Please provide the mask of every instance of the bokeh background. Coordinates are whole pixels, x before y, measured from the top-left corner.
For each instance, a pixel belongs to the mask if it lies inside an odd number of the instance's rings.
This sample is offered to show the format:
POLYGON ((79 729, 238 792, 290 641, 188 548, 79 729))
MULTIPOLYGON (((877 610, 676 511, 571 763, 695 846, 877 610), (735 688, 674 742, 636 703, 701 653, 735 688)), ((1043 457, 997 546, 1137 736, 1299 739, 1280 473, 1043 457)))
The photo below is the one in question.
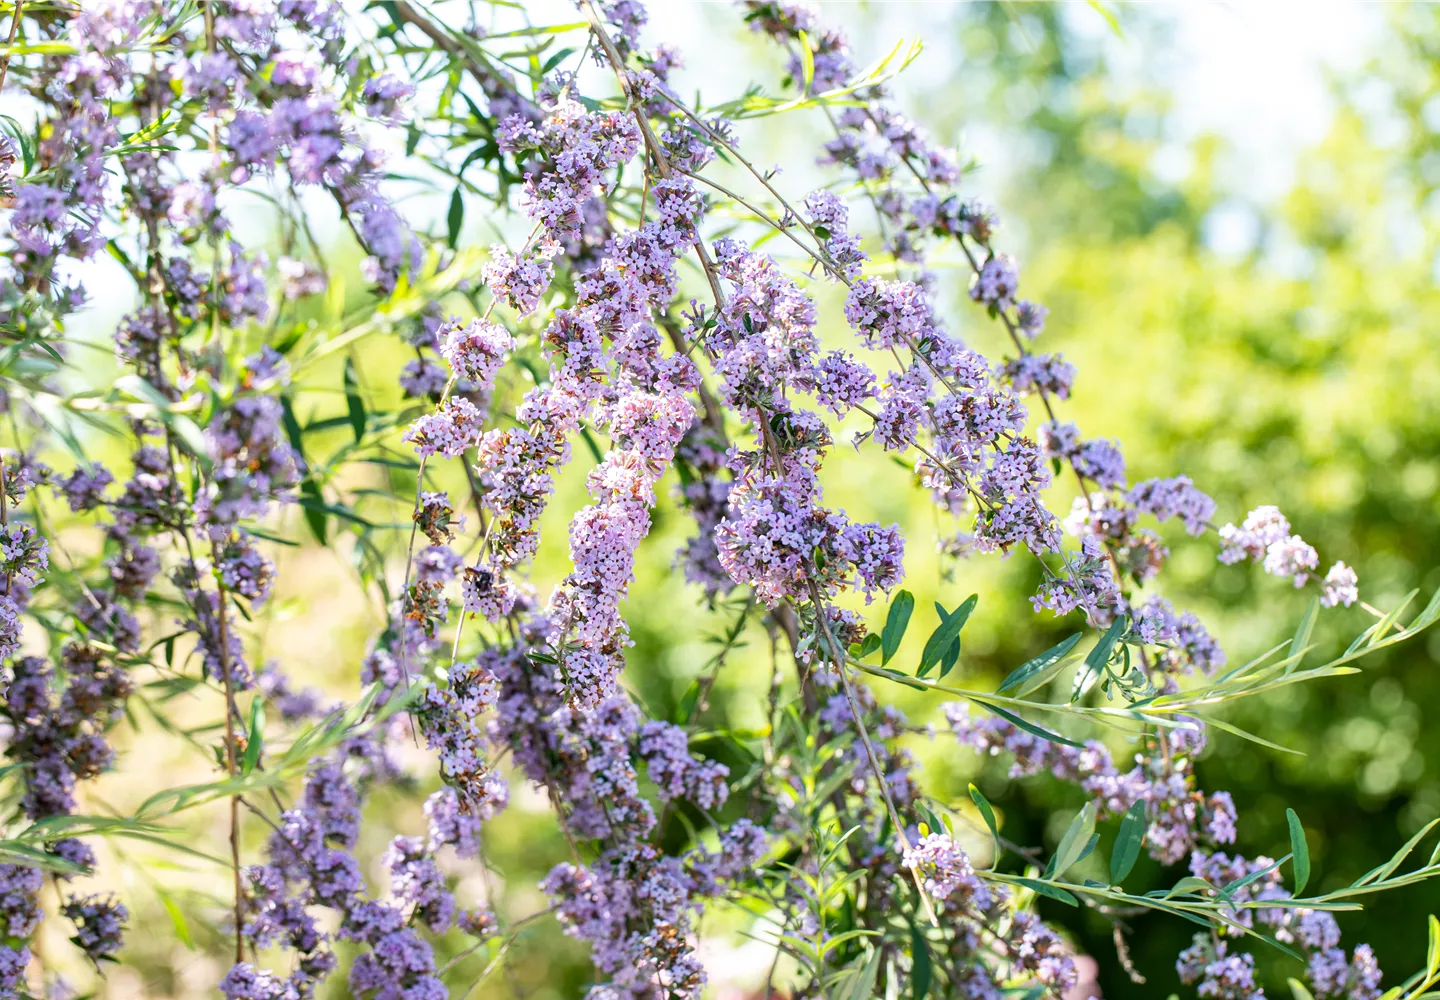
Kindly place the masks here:
MULTIPOLYGON (((846 28, 862 65, 902 39, 923 41, 926 51, 893 85, 903 107, 972 165, 965 191, 996 206, 1004 224, 997 243, 1020 257, 1025 294, 1050 306, 1046 349, 1064 351, 1081 373, 1065 414, 1088 434, 1120 438, 1134 479, 1186 473, 1218 500, 1222 522, 1265 502, 1279 505, 1327 563, 1340 558, 1357 568, 1366 601, 1387 610, 1412 588, 1440 588, 1440 290, 1440 202, 1440 6, 1159 4, 821 3, 822 16, 846 28)), ((1198 773, 1205 788, 1231 790, 1241 810, 1239 851, 1283 855, 1287 804, 1304 818, 1320 888, 1350 882, 1440 811, 1440 727, 1425 722, 1440 700, 1440 632, 1363 661, 1363 674, 1285 690, 1231 710, 1234 723, 1305 754, 1290 757, 1217 733, 1198 773)), ((1037 573, 1024 559, 953 562, 929 545, 947 532, 926 496, 883 460, 838 447, 825 475, 830 498, 861 516, 900 520, 911 540, 907 584, 924 608, 981 594, 957 675, 982 688, 1074 629, 1029 611, 1037 573)), ((340 522, 320 547, 293 508, 276 530, 301 544, 279 551, 280 588, 250 639, 302 683, 353 696, 360 660, 384 617, 379 599, 355 574, 362 552, 340 522)), ((106 866, 135 915, 125 961, 99 989, 107 997, 210 996, 227 963, 213 867, 143 843, 123 843, 128 866, 106 866)), ((626 680, 642 704, 664 713, 702 670, 734 608, 708 609, 671 567, 690 526, 669 500, 660 512, 626 609, 634 637, 626 680)), ((1290 636, 1307 599, 1245 567, 1217 569, 1213 542, 1166 532, 1173 551, 1161 592, 1200 614, 1238 662, 1290 636)), ((715 104, 754 80, 776 90, 782 70, 728 3, 654 2, 648 41, 667 40, 689 56, 682 82, 715 104)), ((1011 840, 1052 848, 1079 800, 1046 779, 1009 782, 1003 763, 982 763, 943 734, 913 740, 929 790, 958 802, 974 779, 998 807, 1011 840)), ((543 799, 515 784, 512 808, 488 828, 489 874, 459 870, 462 897, 487 897, 513 918, 544 907, 535 883, 566 851, 543 799)), ((1132 960, 1149 982, 1138 986, 1119 968, 1107 923, 1041 904, 1097 962, 1104 997, 1162 997, 1179 990, 1172 960, 1189 939, 1187 924, 1147 916, 1130 920, 1132 960)), ((117 774, 98 781, 90 808, 126 812, 158 786, 213 776, 207 755, 139 710, 117 774)), ((588 976, 583 950, 542 920, 474 997, 575 997, 588 976)), ((1440 894, 1423 884, 1340 919, 1348 942, 1370 941, 1394 984, 1423 962, 1424 921, 1440 894)), ((758 996, 773 951, 743 935, 745 916, 717 910, 704 927, 715 997, 758 996)), ((760 721, 771 650, 763 629, 750 628, 724 670, 708 709, 716 730, 760 721)), ((824 122, 795 115, 742 128, 752 160, 784 165, 779 184, 799 193, 828 178, 811 164, 824 122)), ((433 765, 417 750, 415 794, 387 791, 370 805, 364 840, 376 857, 393 833, 420 831, 419 797, 434 784, 433 765)), ((535 576, 542 593, 564 572, 564 523, 582 501, 587 456, 580 448, 550 515, 535 576)), ((352 356, 376 411, 399 401, 393 378, 406 355, 397 337, 374 336, 352 356)), ((999 332, 965 298, 965 271, 939 260, 939 290, 951 322, 980 349, 1000 353, 999 332)), ((328 484, 391 518, 414 482, 370 466, 328 484)), ((344 412, 339 360, 305 373, 296 407, 306 423, 344 412)), ((102 346, 127 304, 118 290, 81 317, 74 331, 102 346)), ((223 853, 222 806, 185 814, 196 849, 223 853)), ((417 225, 443 232, 446 191, 417 187, 406 205, 417 225)), ((356 265, 357 252, 318 207, 315 220, 337 274, 356 265)), ((1372 620, 1358 607, 1324 619, 1322 641, 1340 647, 1372 620)), ((460 243, 484 247, 511 220, 470 215, 460 243)), ((346 314, 365 307, 358 281, 333 289, 323 308, 346 314)), ((1258 955, 1272 994, 1300 969, 1280 956, 1258 955)), ((939 717, 934 698, 887 691, 920 723, 939 717)), ((212 705, 173 701, 203 743, 212 705)), ((847 337, 836 300, 822 298, 828 340, 847 337)), ((530 4, 535 21, 575 19, 559 2, 530 4)), ((1137 874, 1146 889, 1177 877, 1143 863, 1137 874)), ((94 379, 109 371, 102 349, 79 365, 94 379)), ((91 434, 86 444, 102 457, 123 447, 91 434)), ((77 527, 65 543, 81 554, 94 541, 77 527)), ((933 619, 921 611, 910 641, 921 641, 933 619)), ((403 553, 391 546, 389 568, 398 581, 403 553)), ((258 851, 264 829, 248 830, 246 850, 258 851)), ((456 982, 484 963, 461 959, 456 982)))

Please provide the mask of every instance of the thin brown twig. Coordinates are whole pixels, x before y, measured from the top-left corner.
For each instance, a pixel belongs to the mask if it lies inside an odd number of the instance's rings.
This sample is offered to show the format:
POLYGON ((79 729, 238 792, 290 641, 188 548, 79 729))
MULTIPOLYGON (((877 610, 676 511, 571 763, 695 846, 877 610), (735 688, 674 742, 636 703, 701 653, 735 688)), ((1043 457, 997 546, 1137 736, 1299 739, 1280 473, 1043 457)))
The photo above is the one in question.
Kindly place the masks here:
POLYGON ((22 18, 23 0, 15 0, 15 6, 12 18, 4 55, 0 60, 0 89, 3 89, 7 74, 12 50, 22 18))
MULTIPOLYGON (((216 544, 212 540, 211 551, 217 590, 216 613, 220 663, 225 693, 225 760, 228 777, 233 781, 237 772, 236 749, 236 709, 233 672, 229 650, 227 595, 219 570, 219 555, 216 544)), ((232 793, 229 797, 229 839, 233 876, 233 916, 235 924, 235 962, 244 962, 243 888, 240 861, 240 796, 232 793)), ((220 329, 220 315, 218 306, 220 265, 218 240, 212 236, 211 244, 215 254, 211 283, 210 339, 215 353, 217 375, 224 370, 224 347, 220 329)), ((213 4, 204 4, 206 48, 213 55, 217 45, 213 4)), ((209 130, 209 147, 213 170, 218 153, 218 119, 212 115, 209 130)))
MULTIPOLYGON (((225 754, 227 774, 232 781, 236 775, 236 734, 232 668, 229 654, 225 587, 217 577, 217 623, 220 657, 225 694, 225 754)), ((239 820, 239 795, 233 793, 229 798, 229 839, 233 872, 235 935, 235 959, 237 963, 244 961, 243 912, 243 888, 240 863, 239 820)))
POLYGON ((1112 936, 1117 956, 1122 968, 1133 983, 1144 985, 1147 978, 1136 969, 1131 958, 1122 926, 1118 921, 1112 925, 1112 936))

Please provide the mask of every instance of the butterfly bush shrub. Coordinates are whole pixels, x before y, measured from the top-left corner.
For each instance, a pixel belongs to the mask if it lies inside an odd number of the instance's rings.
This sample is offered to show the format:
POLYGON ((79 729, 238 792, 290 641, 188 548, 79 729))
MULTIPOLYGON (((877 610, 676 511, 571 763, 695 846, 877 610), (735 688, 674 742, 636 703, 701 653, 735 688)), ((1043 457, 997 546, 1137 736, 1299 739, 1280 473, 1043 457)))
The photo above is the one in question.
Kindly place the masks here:
MULTIPOLYGON (((52 992, 75 957, 40 952, 37 931, 63 921, 95 974, 124 959, 129 910, 91 844, 130 836, 194 853, 211 863, 216 902, 189 917, 228 943, 213 990, 233 1000, 330 995, 406 1000, 469 994, 454 967, 476 953, 495 969, 518 937, 543 920, 588 946, 593 999, 700 997, 708 982, 696 947, 709 908, 746 913, 751 932, 775 948, 767 996, 1081 996, 1076 952, 1065 929, 1070 911, 1112 922, 1122 965, 1127 916, 1187 920, 1198 927, 1175 969, 1200 997, 1259 997, 1254 948, 1293 958, 1295 996, 1376 1000, 1383 979, 1370 947, 1342 942, 1339 914, 1363 897, 1440 874, 1440 862, 1406 866, 1424 833, 1349 887, 1316 894, 1300 814, 1280 860, 1238 853, 1242 815, 1226 791, 1201 786, 1194 765, 1210 740, 1262 739, 1218 717, 1227 701, 1354 671, 1349 662, 1427 628, 1440 602, 1401 624, 1365 604, 1345 562, 1321 559, 1273 506, 1229 518, 1181 469, 1139 478, 1118 442, 1084 436, 1062 409, 1079 373, 1041 349, 1048 310, 1025 296, 995 212, 970 196, 953 156, 892 102, 899 52, 863 70, 847 40, 807 7, 744 0, 733 20, 765 44, 775 81, 708 103, 671 85, 685 54, 649 40, 635 0, 580 0, 575 23, 482 31, 472 6, 318 1, 11 5, 0 138, 5 225, 0 293, 10 445, 0 466, 0 653, 7 762, 0 989, 8 997, 52 992), (995 690, 959 687, 960 635, 976 599, 940 609, 917 664, 896 656, 916 605, 902 588, 907 546, 936 544, 826 503, 826 458, 837 445, 892 457, 886 491, 919 490, 935 504, 946 560, 1033 559, 1043 578, 1032 611, 1072 622, 1074 635, 1019 667, 995 690), (353 547, 361 580, 377 598, 369 654, 345 668, 364 688, 338 703, 307 679, 303 656, 283 669, 262 656, 277 546, 298 544, 280 514, 297 504, 318 542, 353 547), (659 505, 694 520, 665 595, 677 616, 697 604, 731 616, 720 650, 672 718, 653 718, 630 696, 625 653, 632 643, 623 613, 659 505), (886 701, 896 685, 926 692, 953 738, 1020 777, 1048 773, 1084 797, 1053 852, 1013 843, 972 784, 967 805, 939 802, 923 788, 904 742, 923 728, 886 701), (1154 525, 1172 521, 1215 553, 1215 574, 1246 561, 1315 597, 1292 642, 1242 666, 1157 584, 1169 551, 1154 525), (533 913, 498 912, 455 873, 487 873, 486 828, 520 785, 548 800, 565 847, 537 888, 547 904, 533 913), (111 749, 115 729, 134 726, 138 704, 216 770, 213 780, 160 787, 133 815, 87 799, 86 783, 112 768, 145 767, 111 749), (766 727, 728 736, 727 765, 705 730, 708 698, 742 632, 760 626, 778 649, 766 727), (825 130, 815 191, 754 165, 735 125, 785 114, 825 130), (579 464, 589 503, 568 512, 568 569, 547 594, 529 582, 560 474, 579 464), (97 297, 136 303, 113 328, 118 378, 94 380, 71 319, 97 297), (336 219, 363 256, 364 305, 330 327, 313 320, 348 271, 311 223, 336 219), (1379 617, 1340 657, 1306 664, 1320 609, 1360 603, 1379 617), (960 261, 972 304, 1006 346, 987 357, 951 331, 940 298, 960 261), (423 836, 396 836, 379 858, 366 855, 365 802, 381 790, 410 805, 423 836), (380 394, 362 384, 353 352, 383 337, 403 343, 411 356, 380 394), (183 843, 175 824, 192 810, 220 809, 225 843, 183 843), (1159 891, 1126 889, 1141 851, 1176 874, 1159 891), (296 408, 323 375, 345 411, 319 419, 296 408), (451 190, 443 229, 399 194, 451 190), (127 442, 130 458, 108 469, 86 451, 99 434, 127 442), (272 205, 279 236, 245 243, 245 214, 272 205), (485 217, 508 241, 485 248, 464 243, 465 218, 485 217), (1108 856, 1108 880, 1074 874, 1090 855, 1108 856)), ((1436 966, 1385 995, 1421 996, 1436 966)))

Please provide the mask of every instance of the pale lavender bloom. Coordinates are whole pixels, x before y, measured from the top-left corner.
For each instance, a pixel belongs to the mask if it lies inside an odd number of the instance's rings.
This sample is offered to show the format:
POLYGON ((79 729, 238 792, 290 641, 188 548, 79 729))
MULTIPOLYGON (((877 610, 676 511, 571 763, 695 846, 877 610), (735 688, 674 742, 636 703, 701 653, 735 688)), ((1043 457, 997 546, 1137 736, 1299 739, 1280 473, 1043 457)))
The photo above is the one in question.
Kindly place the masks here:
POLYGON ((1070 459, 1078 453, 1080 442, 1079 431, 1076 425, 1072 423, 1047 422, 1041 425, 1037 435, 1042 454, 1047 458, 1070 459))
POLYGON ((1359 599, 1357 573, 1342 561, 1337 561, 1328 571, 1322 583, 1321 605, 1332 607, 1338 604, 1348 607, 1359 599))
POLYGON ((1026 300, 1022 300, 1016 303, 1016 328, 1017 332, 1028 339, 1032 340, 1039 336, 1043 331, 1049 310, 1043 305, 1026 300))
POLYGON ((1118 442, 1102 439, 1093 439, 1080 444, 1072 458, 1075 466, 1082 476, 1093 481, 1103 488, 1122 488, 1126 482, 1126 464, 1118 442))
POLYGON ((922 340, 930 334, 938 323, 921 288, 913 282, 887 280, 875 278, 860 278, 852 287, 845 302, 845 315, 850 324, 863 338, 866 346, 877 349, 887 349, 898 344, 910 344, 922 340))
POLYGON ((514 338, 499 324, 474 320, 463 326, 458 319, 453 319, 440 328, 441 352, 457 376, 475 383, 481 389, 488 389, 493 386, 496 375, 503 364, 507 354, 515 345, 514 338))
POLYGON ((1150 514, 1161 522, 1173 517, 1181 517, 1188 535, 1197 536, 1203 534, 1216 509, 1216 504, 1211 498, 1196 488, 1189 477, 1182 475, 1167 479, 1152 479, 1141 482, 1126 493, 1126 499, 1143 512, 1150 514))
POLYGON ((975 873, 965 852, 945 833, 932 832, 902 852, 902 864, 907 868, 917 870, 924 881, 924 890, 936 900, 945 901, 958 894, 965 900, 988 897, 988 890, 975 873))
POLYGON ((428 822, 429 850, 435 852, 444 846, 454 846, 458 858, 473 858, 478 855, 481 817, 464 809, 460 797, 454 788, 446 786, 433 793, 425 802, 423 810, 428 822))
POLYGON ((503 300, 520 314, 525 315, 535 310, 553 278, 554 268, 552 260, 543 252, 535 251, 523 256, 512 255, 505 246, 498 244, 491 247, 491 259, 486 265, 483 272, 484 280, 496 297, 503 300))
POLYGON ((838 417, 843 416, 852 408, 862 404, 875 394, 875 376, 870 368, 844 352, 832 351, 817 362, 815 368, 813 393, 819 403, 838 417))
POLYGON ((1310 574, 1318 565, 1318 554, 1314 548, 1297 535, 1292 535, 1284 539, 1273 543, 1267 549, 1263 563, 1266 573, 1277 576, 1291 576, 1297 589, 1308 581, 1310 574))
POLYGON ((1219 530, 1222 548, 1219 558, 1222 563, 1231 564, 1247 558, 1261 560, 1270 545, 1284 540, 1290 536, 1290 524, 1275 506, 1262 506, 1251 511, 1239 528, 1229 523, 1219 530))
POLYGON ((102 465, 96 464, 89 469, 80 466, 66 479, 61 483, 61 488, 72 511, 78 513, 92 510, 104 503, 104 491, 114 480, 114 476, 102 465))
POLYGON ((420 416, 406 432, 402 439, 415 445, 417 454, 427 456, 439 453, 447 457, 459 457, 469 448, 476 446, 480 441, 485 416, 467 399, 451 396, 437 411, 420 416))
POLYGON ((449 381, 449 376, 443 367, 425 358, 409 361, 402 371, 399 382, 406 395, 421 398, 438 398, 449 381))
POLYGON ((1382 974, 1369 944, 1360 944, 1354 949, 1353 958, 1347 962, 1344 951, 1336 946, 1313 953, 1306 970, 1306 977, 1311 982, 1316 1000, 1375 1000, 1379 997, 1382 974))
POLYGON ((1217 1000, 1262 1000, 1265 996, 1264 990, 1256 984, 1254 976, 1254 959, 1250 953, 1219 958, 1207 965, 1197 991, 1199 997, 1217 1000))
POLYGON ((878 394, 879 410, 875 426, 875 437, 886 450, 904 451, 914 444, 919 433, 920 423, 925 414, 925 405, 930 393, 930 381, 923 369, 917 366, 900 375, 892 372, 878 394))
POLYGON ((288 982, 270 971, 257 968, 248 963, 236 963, 220 982, 219 989, 226 1000, 297 1000, 293 990, 288 982))
POLYGON ((986 261, 977 275, 970 289, 970 297, 980 303, 1007 311, 1013 304, 1018 285, 1018 267, 1012 257, 1002 254, 991 257, 986 261))
POLYGON ((1056 993, 1063 993, 1074 987, 1078 979, 1073 960, 1066 951, 1058 935, 1036 915, 1022 910, 1014 915, 1010 936, 1010 949, 1020 967, 1033 973, 1036 979, 1056 993))
POLYGON ((1006 363, 1000 373, 1009 380, 1017 393, 1035 392, 1064 400, 1069 398, 1075 375, 1074 366, 1063 360, 1061 356, 1053 354, 1025 354, 1006 363))
POLYGON ((221 547, 217 566, 222 584, 231 592, 245 598, 257 607, 263 603, 269 595, 273 582, 275 567, 254 545, 249 534, 239 530, 221 547))
POLYGON ((75 942, 93 962, 111 959, 123 942, 124 926, 129 917, 128 909, 112 897, 95 895, 82 897, 71 895, 62 908, 62 913, 74 923, 76 930, 75 942))
POLYGON ((277 270, 281 275, 283 283, 283 294, 288 301, 324 292, 328 285, 328 279, 325 273, 308 262, 288 257, 281 257, 277 262, 277 270))
POLYGON ((271 85, 292 96, 304 96, 313 90, 318 82, 323 69, 323 63, 318 54, 307 50, 289 50, 277 54, 272 58, 271 85))
POLYGON ((372 117, 390 124, 400 124, 407 120, 408 116, 402 107, 402 102, 414 94, 414 87, 391 73, 387 72, 366 81, 361 93, 361 101, 367 114, 372 117))

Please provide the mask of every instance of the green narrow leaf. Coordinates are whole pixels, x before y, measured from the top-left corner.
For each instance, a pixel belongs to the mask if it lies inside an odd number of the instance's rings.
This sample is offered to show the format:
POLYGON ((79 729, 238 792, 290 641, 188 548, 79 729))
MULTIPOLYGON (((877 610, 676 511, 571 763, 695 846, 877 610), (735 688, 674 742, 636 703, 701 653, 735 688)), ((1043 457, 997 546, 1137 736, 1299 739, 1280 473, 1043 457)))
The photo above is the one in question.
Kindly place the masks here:
POLYGON ((563 61, 566 57, 574 53, 574 48, 570 47, 566 47, 553 54, 544 64, 541 68, 541 76, 546 75, 563 61))
POLYGON ((1274 750, 1298 756, 1306 756, 1303 752, 1275 743, 1214 717, 1207 717, 1206 722, 1221 730, 1274 750))
POLYGON ((604 455, 589 427, 581 425, 580 431, 587 448, 597 464, 604 462, 604 455))
POLYGON ((1293 857, 1293 853, 1260 868, 1254 870, 1245 875, 1239 877, 1220 887, 1219 891, 1222 896, 1227 898, 1232 896, 1245 886, 1249 885, 1275 870, 1282 864, 1293 857))
POLYGON ((263 747, 265 718, 264 699, 258 695, 252 700, 249 722, 247 742, 242 761, 242 774, 250 774, 259 763, 263 747))
POLYGON ((155 889, 158 896, 171 919, 177 936, 184 946, 189 950, 194 951, 196 947, 183 912, 174 899, 169 893, 157 885, 155 889))
POLYGON ((888 663, 898 649, 902 641, 915 605, 915 599, 908 590, 901 590, 891 602, 881 636, 882 664, 888 663))
POLYGON ((952 613, 947 613, 937 601, 936 608, 942 622, 931 635, 925 646, 917 676, 923 676, 939 662, 959 635, 961 630, 978 602, 978 595, 971 595, 952 613))
POLYGON ((924 819, 930 830, 930 832, 944 835, 948 832, 946 827, 941 819, 935 813, 928 804, 922 803, 920 806, 924 819))
POLYGON ((1038 737, 1080 749, 1084 749, 1084 745, 1048 730, 998 706, 977 698, 971 698, 975 703, 1026 731, 1038 737))
POLYGON ((1078 907, 1079 903, 1075 896, 1060 887, 1051 885, 1046 882, 1037 879, 1025 877, 1020 877, 1015 880, 1021 884, 1046 897, 1078 907))
POLYGON ((912 924, 911 929, 912 958, 911 975, 911 1000, 925 1000, 929 993, 933 975, 932 964, 927 941, 917 927, 912 924))
POLYGON ((344 369, 344 392, 346 398, 349 422, 357 445, 362 440, 366 425, 366 416, 364 404, 359 389, 358 375, 353 358, 347 358, 344 369))
POLYGON ((1440 588, 1437 588, 1429 602, 1419 615, 1411 622, 1407 629, 1413 632, 1427 627, 1440 617, 1440 588))
POLYGON ((1294 895, 1299 896, 1307 883, 1310 875, 1310 862, 1305 832, 1298 816, 1293 809, 1287 808, 1286 812, 1293 856, 1292 867, 1295 883, 1293 890, 1294 895))
POLYGON ((452 193, 447 214, 447 243, 451 249, 456 248, 464 217, 464 205, 460 186, 458 184, 452 193))
POLYGON ((1292 994, 1293 1000, 1314 1000, 1313 995, 1304 984, 1293 978, 1289 978, 1287 981, 1292 994))
POLYGON ((1101 676, 1110 658, 1115 645, 1128 628, 1129 624, 1128 617, 1121 614, 1109 627, 1085 659, 1084 668, 1077 672, 1073 686, 1071 699, 1072 703, 1078 701, 1101 676))
POLYGON ((305 456, 305 451, 303 439, 303 432, 295 415, 292 401, 289 395, 285 394, 280 397, 282 409, 282 424, 286 432, 287 438, 296 455, 301 458, 302 465, 308 465, 305 456))
POLYGON ((805 31, 798 32, 802 61, 802 93, 809 92, 814 78, 814 53, 810 39, 805 31))
POLYGON ((1146 815, 1146 803, 1142 800, 1134 803, 1127 812, 1121 823, 1111 858, 1110 871, 1112 884, 1120 884, 1131 872, 1140 852, 1148 826, 1146 815))
POLYGON ((1427 959, 1427 980, 1433 980, 1440 972, 1440 919, 1433 914, 1428 917, 1428 929, 1429 933, 1427 959))
POLYGON ((854 981, 854 985, 849 994, 850 1000, 870 1000, 873 993, 883 949, 875 947, 872 951, 869 960, 854 981))
POLYGON ((688 687, 677 705, 674 715, 674 722, 683 726, 691 720, 701 691, 701 681, 697 678, 688 687))
POLYGON ((1002 852, 996 817, 991 805, 983 794, 974 783, 969 783, 969 790, 970 797, 980 812, 994 838, 995 846, 995 859, 997 862, 1002 852))
POLYGON ((302 504, 304 518, 312 533, 322 546, 327 544, 327 528, 326 505, 318 487, 313 479, 308 476, 301 482, 300 488, 302 496, 308 498, 311 502, 302 504))
POLYGON ((1216 889, 1211 883, 1204 879, 1192 876, 1185 876, 1180 879, 1168 890, 1160 894, 1162 898, 1170 898, 1177 895, 1192 894, 1216 889))
POLYGON ((872 632, 866 634, 864 640, 856 646, 852 646, 856 651, 857 658, 864 659, 881 648, 882 640, 880 635, 872 632))
POLYGON ((1054 855, 1053 877, 1060 877, 1079 860, 1094 831, 1096 820, 1096 812, 1093 802, 1087 802, 1076 815, 1061 840, 1054 855))
POLYGON ((1031 690, 1049 677, 1052 668, 1057 668, 1083 636, 1083 633, 1075 633, 1043 653, 1027 661, 1008 675, 997 689, 997 693, 1006 694, 1025 686, 1026 691, 1031 690))
POLYGON ((1320 606, 1318 596, 1312 600, 1298 625, 1289 649, 1289 654, 1293 658, 1284 671, 1287 675, 1298 669, 1311 638, 1320 606))
POLYGON ((208 451, 202 432, 196 423, 189 417, 183 414, 167 414, 165 419, 177 436, 184 444, 186 448, 199 458, 208 467, 209 462, 208 451))
POLYGON ((1423 839, 1440 823, 1440 818, 1436 818, 1428 823, 1408 840, 1386 863, 1370 871, 1352 883, 1352 888, 1377 882, 1384 882, 1404 861, 1419 843, 1423 839))
POLYGON ((940 664, 939 678, 943 680, 958 662, 961 650, 961 645, 958 636, 950 645, 941 659, 940 664))
POLYGON ((1124 35, 1117 16, 1099 0, 1087 0, 1088 5, 1104 19, 1113 33, 1118 38, 1123 38, 1124 35))
POLYGON ((1367 645, 1373 646, 1389 638, 1394 638, 1389 635, 1391 629, 1397 623, 1400 616, 1419 593, 1419 589, 1412 589, 1394 609, 1378 622, 1372 633, 1367 645))

